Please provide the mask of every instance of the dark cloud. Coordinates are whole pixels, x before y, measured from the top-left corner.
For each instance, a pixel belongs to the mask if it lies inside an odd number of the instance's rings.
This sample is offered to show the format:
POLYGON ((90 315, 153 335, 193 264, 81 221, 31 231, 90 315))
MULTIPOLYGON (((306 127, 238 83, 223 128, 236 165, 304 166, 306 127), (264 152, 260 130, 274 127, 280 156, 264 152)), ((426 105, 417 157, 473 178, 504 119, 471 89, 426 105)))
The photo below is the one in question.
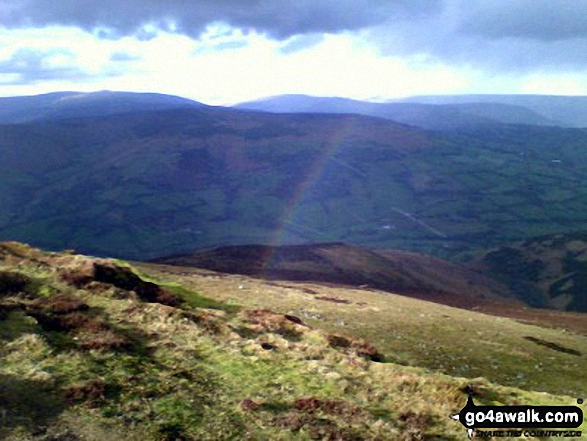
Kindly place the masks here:
MULTIPOLYGON (((56 55, 65 56, 74 61, 75 56, 72 52, 65 50, 58 50, 40 51, 28 48, 23 48, 14 52, 10 58, 6 60, 0 60, 0 73, 9 75, 9 78, 5 80, 0 80, 0 85, 14 85, 33 84, 40 81, 62 80, 79 81, 94 79, 96 76, 77 67, 63 66, 52 66, 47 63, 47 59, 56 55)), ((114 72, 106 72, 101 76, 113 76, 114 72)))
POLYGON ((420 54, 443 62, 496 70, 559 69, 563 68, 582 69, 587 66, 587 0, 516 0, 500 2, 492 0, 195 0, 0 0, 0 26, 11 28, 58 24, 76 26, 87 30, 102 38, 114 39, 133 34, 144 41, 155 38, 161 30, 182 33, 196 38, 212 22, 222 22, 246 30, 255 30, 280 40, 292 39, 281 48, 286 54, 318 43, 319 35, 326 32, 335 33, 346 30, 363 31, 387 54, 402 55, 420 54))
POLYGON ((460 0, 446 0, 442 13, 418 19, 402 21, 391 25, 375 26, 367 32, 383 53, 402 56, 416 54, 442 62, 497 72, 520 72, 538 69, 542 71, 581 70, 587 68, 587 2, 568 1, 518 0, 511 2, 496 2, 492 0, 479 0, 475 2, 460 0))
POLYGON ((506 2, 485 1, 471 2, 460 10, 461 15, 459 29, 466 34, 476 35, 492 39, 515 38, 531 39, 545 42, 556 41, 581 37, 587 37, 587 2, 574 0, 518 0, 506 2))
POLYGON ((144 32, 145 25, 152 25, 163 30, 174 30, 192 36, 198 36, 210 22, 220 21, 239 27, 265 32, 276 38, 282 39, 298 34, 355 30, 382 23, 392 18, 401 19, 433 12, 441 6, 441 0, 279 0, 202 0, 196 1, 170 0, 2 0, 5 4, 0 24, 9 27, 36 27, 56 24, 77 26, 92 31, 100 27, 110 38, 114 35, 126 35, 144 32), (114 31, 109 33, 103 29, 110 29, 114 31))

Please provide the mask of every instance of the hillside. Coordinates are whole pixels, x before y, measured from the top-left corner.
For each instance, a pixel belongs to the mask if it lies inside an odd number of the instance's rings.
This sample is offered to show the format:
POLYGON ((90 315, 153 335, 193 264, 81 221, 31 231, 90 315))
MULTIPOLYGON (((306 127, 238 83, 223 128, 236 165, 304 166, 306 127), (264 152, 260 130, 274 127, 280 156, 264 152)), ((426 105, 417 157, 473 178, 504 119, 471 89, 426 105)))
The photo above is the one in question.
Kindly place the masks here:
POLYGON ((563 310, 571 310, 587 312, 587 232, 577 232, 568 234, 543 236, 514 243, 485 253, 475 259, 470 265, 474 268, 487 273, 511 287, 518 297, 533 305, 563 310))
POLYGON ((587 140, 584 130, 531 126, 497 125, 470 128, 457 133, 430 132, 378 118, 355 115, 278 114, 199 106, 187 108, 124 113, 116 115, 43 120, 0 126, 0 240, 19 240, 55 250, 73 248, 88 254, 145 260, 211 247, 256 244, 289 244, 341 242, 381 249, 401 249, 465 260, 476 252, 535 236, 582 230, 587 208, 583 189, 587 183, 587 163, 583 155, 587 140))
POLYGON ((464 266, 421 254, 396 251, 371 250, 342 243, 287 246, 244 246, 222 247, 158 259, 153 262, 162 264, 205 269, 226 273, 247 275, 272 280, 287 280, 339 284, 380 290, 435 301, 453 306, 470 307, 494 300, 505 302, 505 298, 512 296, 507 287, 464 266))
POLYGON ((238 275, 231 275, 192 268, 141 263, 134 263, 138 268, 162 281, 173 281, 213 299, 254 309, 261 307, 302 318, 308 324, 331 332, 354 336, 370 342, 382 353, 386 360, 403 365, 424 367, 433 371, 459 377, 483 377, 497 383, 526 389, 573 394, 572 389, 562 385, 561 381, 570 382, 580 391, 584 390, 583 373, 576 377, 587 336, 586 314, 535 309, 506 302, 479 303, 472 311, 371 289, 347 287, 321 283, 282 281, 270 281, 238 275), (542 363, 536 368, 536 359, 542 363))
POLYGON ((0 244, 0 409, 3 415, 0 436, 7 440, 83 439, 87 440, 344 439, 365 440, 464 439, 464 428, 448 417, 463 408, 468 385, 480 404, 528 404, 575 405, 577 396, 584 396, 586 380, 580 361, 587 351, 586 335, 530 325, 389 294, 302 284, 268 283, 255 279, 182 269, 183 275, 174 275, 164 266, 142 265, 140 276, 124 262, 66 254, 44 252, 16 243, 0 244), (372 335, 372 325, 396 328, 377 331, 379 348, 358 335, 372 335), (350 304, 314 300, 317 293, 351 299, 350 304), (283 310, 296 309, 298 316, 283 310))
POLYGON ((389 102, 377 103, 333 97, 316 97, 304 95, 280 95, 249 102, 237 104, 235 108, 278 113, 319 113, 342 114, 356 114, 379 117, 430 130, 454 130, 498 123, 538 125, 554 126, 562 124, 520 105, 488 102, 484 103, 452 103, 448 104, 411 102, 389 102))

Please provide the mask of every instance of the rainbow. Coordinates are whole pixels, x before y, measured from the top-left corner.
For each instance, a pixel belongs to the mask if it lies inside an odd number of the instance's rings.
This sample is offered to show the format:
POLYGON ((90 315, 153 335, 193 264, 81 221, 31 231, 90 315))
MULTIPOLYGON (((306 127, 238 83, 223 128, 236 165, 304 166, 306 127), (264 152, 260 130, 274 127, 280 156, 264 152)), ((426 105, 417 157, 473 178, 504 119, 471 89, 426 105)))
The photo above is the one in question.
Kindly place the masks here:
MULTIPOLYGON (((336 159, 335 157, 347 143, 346 142, 354 132, 356 128, 356 118, 345 118, 339 127, 325 144, 309 169, 305 177, 297 187, 293 195, 288 200, 277 230, 270 242, 270 246, 277 246, 286 244, 285 238, 288 228, 292 226, 299 230, 304 230, 316 236, 320 236, 322 241, 334 241, 333 237, 322 231, 315 230, 305 226, 297 220, 301 218, 302 214, 300 208, 305 198, 316 186, 324 175, 329 165, 333 162, 346 167, 359 174, 363 174, 362 172, 336 159)), ((274 257, 273 251, 266 256, 264 268, 268 269, 274 257)))

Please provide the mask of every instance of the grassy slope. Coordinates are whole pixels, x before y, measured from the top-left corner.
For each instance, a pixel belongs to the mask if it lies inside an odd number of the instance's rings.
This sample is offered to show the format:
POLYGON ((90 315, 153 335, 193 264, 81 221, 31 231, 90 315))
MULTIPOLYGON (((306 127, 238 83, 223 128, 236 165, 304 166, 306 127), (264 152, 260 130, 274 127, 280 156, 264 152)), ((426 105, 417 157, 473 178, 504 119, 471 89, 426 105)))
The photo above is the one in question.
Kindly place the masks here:
MULTIPOLYGON (((522 323, 514 319, 465 310, 382 292, 293 282, 270 283, 241 276, 205 272, 188 268, 162 267, 141 264, 141 266, 164 280, 170 278, 215 299, 240 304, 250 308, 266 307, 270 309, 303 317, 312 325, 335 332, 341 332, 364 338, 376 345, 388 358, 401 364, 424 367, 451 375, 471 377, 481 376, 501 384, 527 389, 581 396, 587 395, 587 373, 583 368, 583 362, 587 356, 587 328, 579 326, 572 330, 560 329, 571 326, 563 314, 555 318, 558 322, 558 329, 552 327, 552 321, 540 316, 534 323, 522 323), (532 337, 581 352, 579 356, 557 351, 523 338, 532 337)), ((569 314, 569 317, 581 316, 585 322, 585 314, 569 314)))
MULTIPOLYGON (((98 440, 221 439, 464 439, 464 430, 447 416, 464 406, 463 386, 473 383, 478 403, 571 404, 575 397, 500 386, 483 379, 472 380, 394 363, 375 363, 359 355, 373 348, 357 339, 332 338, 332 334, 296 323, 281 315, 247 309, 247 305, 261 300, 251 298, 252 284, 241 289, 216 276, 193 279, 202 281, 202 293, 214 294, 216 309, 194 308, 185 303, 176 307, 141 300, 145 282, 138 282, 133 292, 120 288, 121 283, 98 282, 97 270, 90 271, 96 260, 77 256, 42 253, 15 243, 0 246, 3 288, 0 298, 0 386, 0 404, 3 414, 0 436, 9 440, 74 439, 98 440), (244 310, 219 302, 240 297, 244 310)), ((275 303, 274 290, 280 290, 281 297, 295 297, 296 289, 265 285, 265 307, 275 303)), ((133 279, 120 264, 98 260, 99 265, 116 269, 120 281, 133 279)), ((192 290, 175 288, 176 295, 190 297, 192 306, 203 301, 203 297, 192 290)), ((329 327, 327 320, 315 321, 329 327)), ((246 284, 244 277, 236 283, 246 284)))

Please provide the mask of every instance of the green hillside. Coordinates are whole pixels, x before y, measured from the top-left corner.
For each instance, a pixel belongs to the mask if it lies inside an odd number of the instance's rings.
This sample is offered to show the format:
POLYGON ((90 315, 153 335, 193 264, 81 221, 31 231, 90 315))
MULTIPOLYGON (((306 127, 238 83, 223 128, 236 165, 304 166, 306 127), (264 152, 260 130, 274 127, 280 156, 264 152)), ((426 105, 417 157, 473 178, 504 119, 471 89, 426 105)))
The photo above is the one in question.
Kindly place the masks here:
MULTIPOLYGON (((237 280, 210 273, 176 277, 167 272, 165 283, 137 273, 124 262, 67 254, 47 253, 16 243, 0 244, 0 437, 4 440, 197 440, 242 439, 309 440, 313 439, 362 440, 461 440, 467 436, 462 426, 448 417, 464 406, 468 386, 479 404, 575 405, 578 394, 585 394, 583 359, 587 350, 585 336, 520 323, 387 294, 365 293, 364 304, 317 302, 324 318, 297 316, 282 311, 309 294, 303 285, 284 287, 241 277, 237 280), (397 334, 378 332, 379 342, 369 342, 358 335, 369 335, 384 299, 402 313, 404 331, 432 347, 408 354, 393 342, 397 334), (422 369, 434 354, 452 354, 453 375, 442 374, 440 369, 422 369), (442 351, 423 336, 434 322, 437 338, 447 338, 442 351), (336 320, 347 320, 345 309, 358 312, 353 326, 334 329, 336 320), (475 360, 474 355, 494 356, 491 366, 482 359, 464 366, 463 357, 475 360), (469 338, 478 333, 474 348, 468 341, 448 337, 455 332, 469 338), (549 340, 550 347, 531 342, 522 347, 519 342, 526 334, 539 343, 549 340), (503 382, 480 377, 479 372, 491 372, 503 382), (205 290, 195 291, 193 284, 200 283, 205 290), (499 340, 491 334, 499 328, 499 340), (549 373, 557 365, 559 375, 549 373), (492 353, 474 349, 482 346, 492 353), (452 317, 448 323, 441 314, 452 317)), ((353 292, 317 286, 316 290, 327 289, 331 295, 352 299, 353 292)), ((164 267, 151 266, 147 271, 163 276, 164 267)))
POLYGON ((268 308, 274 311, 299 317, 317 328, 365 339, 377 347, 387 361, 414 367, 423 367, 442 374, 469 378, 482 377, 499 384, 530 390, 582 396, 587 392, 587 377, 582 368, 582 361, 587 353, 587 321, 584 313, 537 310, 510 303, 497 301, 485 303, 478 301, 477 306, 467 305, 457 308, 441 304, 442 298, 436 303, 367 288, 338 286, 327 283, 268 281, 236 275, 230 275, 183 267, 137 264, 140 269, 162 281, 179 283, 210 298, 251 309, 268 308))
POLYGON ((0 126, 0 239, 21 240, 52 249, 72 248, 91 254, 146 259, 224 245, 334 242, 338 241, 385 249, 400 248, 432 253, 440 256, 465 258, 473 252, 528 237, 584 229, 587 207, 583 189, 587 183, 587 164, 584 153, 587 135, 583 130, 542 127, 493 125, 459 133, 427 132, 381 119, 349 115, 270 114, 206 107, 188 110, 173 110, 0 126))

